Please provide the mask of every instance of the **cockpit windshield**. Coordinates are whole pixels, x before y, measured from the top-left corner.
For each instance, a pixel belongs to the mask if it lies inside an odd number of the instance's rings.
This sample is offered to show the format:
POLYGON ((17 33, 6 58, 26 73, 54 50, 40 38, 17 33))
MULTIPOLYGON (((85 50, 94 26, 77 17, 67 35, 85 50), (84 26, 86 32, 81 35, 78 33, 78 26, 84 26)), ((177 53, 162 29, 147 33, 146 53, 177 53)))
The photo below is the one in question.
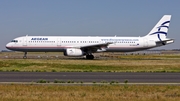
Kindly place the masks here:
POLYGON ((13 40, 10 42, 18 42, 18 40, 13 40))

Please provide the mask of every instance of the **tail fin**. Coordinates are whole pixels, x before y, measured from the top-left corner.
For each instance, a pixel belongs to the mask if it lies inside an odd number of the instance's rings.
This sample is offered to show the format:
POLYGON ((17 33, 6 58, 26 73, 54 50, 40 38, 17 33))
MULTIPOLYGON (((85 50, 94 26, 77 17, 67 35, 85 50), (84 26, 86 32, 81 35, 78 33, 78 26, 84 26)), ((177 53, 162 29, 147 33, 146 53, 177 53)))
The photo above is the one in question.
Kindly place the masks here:
POLYGON ((162 41, 162 39, 166 39, 167 34, 169 27, 171 16, 172 15, 164 15, 160 20, 154 27, 146 36, 147 37, 151 37, 149 36, 154 37, 156 37, 160 40, 158 41, 162 41))

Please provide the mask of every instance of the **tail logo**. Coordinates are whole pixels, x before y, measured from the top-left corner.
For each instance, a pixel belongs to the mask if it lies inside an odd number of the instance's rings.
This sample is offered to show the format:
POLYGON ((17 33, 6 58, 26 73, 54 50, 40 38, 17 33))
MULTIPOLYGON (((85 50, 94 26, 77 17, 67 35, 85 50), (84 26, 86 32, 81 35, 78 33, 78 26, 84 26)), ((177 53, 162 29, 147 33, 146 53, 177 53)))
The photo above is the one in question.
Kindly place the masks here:
POLYGON ((163 35, 167 36, 167 32, 163 31, 161 31, 161 28, 167 28, 168 29, 170 27, 165 24, 170 23, 170 21, 166 21, 163 23, 158 27, 157 26, 158 30, 158 31, 150 34, 150 35, 154 35, 157 34, 157 36, 161 42, 160 34, 165 34, 163 35))

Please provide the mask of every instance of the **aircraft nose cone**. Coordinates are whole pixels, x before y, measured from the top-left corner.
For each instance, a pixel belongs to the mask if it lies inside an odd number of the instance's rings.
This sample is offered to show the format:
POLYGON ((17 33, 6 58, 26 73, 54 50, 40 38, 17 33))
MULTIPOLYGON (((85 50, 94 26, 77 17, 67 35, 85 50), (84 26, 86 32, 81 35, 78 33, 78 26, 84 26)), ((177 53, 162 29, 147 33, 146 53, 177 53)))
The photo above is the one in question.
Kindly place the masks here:
POLYGON ((6 48, 9 49, 10 48, 10 44, 8 44, 10 43, 6 44, 6 48))

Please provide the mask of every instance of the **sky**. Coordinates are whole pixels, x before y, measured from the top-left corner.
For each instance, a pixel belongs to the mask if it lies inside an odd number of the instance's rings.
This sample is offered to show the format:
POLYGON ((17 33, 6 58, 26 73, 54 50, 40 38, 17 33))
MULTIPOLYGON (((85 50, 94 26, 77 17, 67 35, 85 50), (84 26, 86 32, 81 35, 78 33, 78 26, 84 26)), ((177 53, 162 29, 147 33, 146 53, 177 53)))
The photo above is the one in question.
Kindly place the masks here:
POLYGON ((168 38, 175 39, 175 43, 157 48, 155 49, 180 49, 180 24, 179 26, 180 20, 180 1, 178 0, 0 0, 0 50, 6 50, 5 45, 10 41, 15 38, 20 36, 31 35, 44 36, 42 35, 49 36, 109 36, 143 36, 149 33, 149 32, 155 25, 159 21, 162 16, 168 14, 172 15, 172 17, 168 34, 168 38))

